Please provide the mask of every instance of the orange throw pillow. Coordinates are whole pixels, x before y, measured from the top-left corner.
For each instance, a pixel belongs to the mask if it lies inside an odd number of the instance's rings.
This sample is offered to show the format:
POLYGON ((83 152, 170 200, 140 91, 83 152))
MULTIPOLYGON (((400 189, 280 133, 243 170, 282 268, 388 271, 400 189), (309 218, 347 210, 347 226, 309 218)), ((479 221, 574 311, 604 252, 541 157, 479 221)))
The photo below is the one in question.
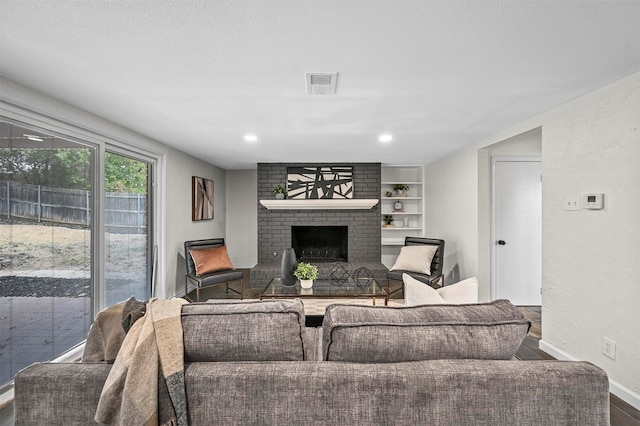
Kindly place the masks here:
POLYGON ((198 276, 219 271, 235 269, 229 258, 226 245, 218 247, 214 247, 205 249, 194 249, 189 251, 194 261, 196 269, 196 275, 198 276))

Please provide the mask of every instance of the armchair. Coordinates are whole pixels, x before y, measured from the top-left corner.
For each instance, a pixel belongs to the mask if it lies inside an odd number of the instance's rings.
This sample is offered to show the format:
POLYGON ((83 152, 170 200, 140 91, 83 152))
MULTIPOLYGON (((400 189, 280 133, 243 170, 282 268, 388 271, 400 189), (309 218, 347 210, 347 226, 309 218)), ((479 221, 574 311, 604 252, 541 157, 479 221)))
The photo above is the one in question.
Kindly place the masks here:
POLYGON ((404 246, 411 246, 426 245, 437 246, 437 249, 433 257, 431 262, 429 275, 405 269, 395 269, 387 272, 388 289, 389 295, 403 289, 403 282, 402 275, 405 273, 418 280, 434 288, 445 286, 444 285, 443 265, 444 255, 445 241, 440 239, 406 236, 404 246), (397 284, 393 287, 398 287, 391 291, 392 284, 397 284), (397 285, 399 281, 399 286, 397 285))
POLYGON ((226 285, 226 292, 230 290, 239 294, 241 299, 243 299, 243 272, 234 270, 225 249, 222 253, 218 252, 217 255, 222 259, 216 259, 221 261, 216 265, 211 265, 203 272, 198 273, 196 263, 191 251, 197 251, 225 247, 224 238, 214 238, 201 240, 185 241, 184 245, 185 251, 186 270, 185 281, 185 297, 189 300, 189 291, 188 287, 190 282, 196 285, 196 301, 200 302, 200 290, 206 287, 218 285, 226 285), (229 284, 240 282, 240 290, 229 287, 229 284))

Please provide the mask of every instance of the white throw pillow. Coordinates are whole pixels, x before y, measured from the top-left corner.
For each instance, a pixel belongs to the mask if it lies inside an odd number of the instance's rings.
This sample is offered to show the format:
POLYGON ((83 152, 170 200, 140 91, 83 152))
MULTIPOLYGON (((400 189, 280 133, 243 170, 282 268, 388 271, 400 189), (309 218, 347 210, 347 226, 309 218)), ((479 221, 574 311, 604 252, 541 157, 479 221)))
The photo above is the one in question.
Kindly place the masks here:
POLYGON ((459 304, 478 303, 478 282, 476 277, 472 277, 451 285, 445 286, 436 290, 430 286, 415 279, 407 274, 403 274, 405 306, 412 306, 430 304, 459 304))
POLYGON ((431 245, 417 245, 415 246, 403 246, 395 263, 390 270, 403 270, 420 273, 427 275, 431 274, 430 265, 431 267, 432 260, 439 246, 431 245))
POLYGON ((445 304, 447 303, 443 297, 434 289, 430 286, 412 277, 407 274, 403 274, 405 306, 427 305, 432 304, 445 304))

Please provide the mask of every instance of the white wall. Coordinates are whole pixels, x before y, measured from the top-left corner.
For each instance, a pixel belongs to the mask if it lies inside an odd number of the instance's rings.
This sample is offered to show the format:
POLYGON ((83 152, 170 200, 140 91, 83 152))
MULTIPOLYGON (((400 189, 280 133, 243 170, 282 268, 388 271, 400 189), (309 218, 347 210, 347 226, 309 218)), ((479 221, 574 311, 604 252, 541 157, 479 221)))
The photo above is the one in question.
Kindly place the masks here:
POLYGON ((487 216, 484 196, 489 176, 482 168, 489 155, 487 147, 538 128, 542 129, 543 193, 543 284, 542 347, 560 358, 587 360, 604 368, 612 381, 612 391, 635 406, 640 406, 640 307, 640 73, 626 78, 475 143, 425 168, 425 195, 427 202, 426 233, 446 239, 445 272, 461 278, 481 274, 481 294, 485 301, 489 294, 488 258, 480 238, 486 239, 487 216), (582 194, 588 192, 606 192, 606 210, 565 212, 561 203, 566 195, 582 194), (603 335, 617 341, 617 359, 613 362, 600 353, 603 335))
POLYGON ((542 317, 543 343, 578 359, 586 359, 606 369, 611 378, 629 389, 640 398, 640 118, 640 74, 631 77, 601 89, 555 110, 544 119, 543 130, 543 313, 542 317), (562 206, 565 195, 605 192, 605 210, 565 211, 562 206), (617 342, 616 361, 611 360, 601 354, 603 335, 617 342))
POLYGON ((167 255, 167 265, 166 296, 183 295, 185 290, 185 278, 186 269, 184 257, 184 241, 211 238, 226 237, 226 201, 227 197, 226 172, 222 169, 173 149, 167 148, 166 183, 166 239, 165 244, 167 255), (192 221, 192 175, 212 180, 214 184, 214 220, 192 221))
POLYGON ((184 275, 183 244, 184 240, 212 237, 224 237, 226 229, 226 182, 224 170, 155 141, 58 100, 4 78, 0 77, 0 97, 6 104, 1 108, 3 113, 13 118, 36 120, 42 125, 59 129, 69 135, 97 143, 107 140, 117 145, 138 147, 160 158, 160 171, 163 185, 158 193, 160 204, 160 222, 157 229, 159 248, 158 297, 169 297, 184 290, 184 275), (191 175, 203 177, 214 180, 214 221, 191 222, 191 175))
POLYGON ((257 264, 257 192, 257 170, 237 170, 227 171, 227 237, 226 241, 231 260, 236 268, 250 268, 257 264))
POLYGON ((478 234, 478 217, 477 154, 475 148, 462 150, 437 162, 429 164, 425 169, 425 227, 424 235, 432 238, 445 239, 445 244, 444 272, 446 284, 476 275, 478 268, 477 262, 478 234))

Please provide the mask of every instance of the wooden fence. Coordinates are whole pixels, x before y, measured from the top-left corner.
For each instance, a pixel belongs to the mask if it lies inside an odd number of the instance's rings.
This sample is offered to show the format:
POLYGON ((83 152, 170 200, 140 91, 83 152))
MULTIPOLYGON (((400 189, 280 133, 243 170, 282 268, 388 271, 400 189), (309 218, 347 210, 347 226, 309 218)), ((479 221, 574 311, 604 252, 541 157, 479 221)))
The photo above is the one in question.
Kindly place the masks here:
MULTIPOLYGON (((91 227, 91 211, 92 195, 90 191, 55 188, 7 181, 0 184, 0 216, 8 219, 17 218, 39 222, 48 222, 91 227)), ((147 226, 147 198, 144 194, 107 192, 105 198, 105 224, 108 232, 146 234, 147 226)))

